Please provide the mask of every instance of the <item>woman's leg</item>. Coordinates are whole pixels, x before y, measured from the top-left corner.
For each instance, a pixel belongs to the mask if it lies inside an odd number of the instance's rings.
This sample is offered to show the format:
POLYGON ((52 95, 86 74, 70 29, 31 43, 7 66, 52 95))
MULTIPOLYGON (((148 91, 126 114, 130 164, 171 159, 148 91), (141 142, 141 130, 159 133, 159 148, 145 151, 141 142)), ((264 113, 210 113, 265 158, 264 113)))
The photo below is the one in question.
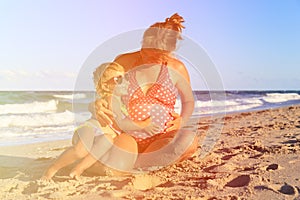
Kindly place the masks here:
POLYGON ((118 172, 127 172, 132 170, 136 161, 137 157, 138 151, 137 143, 134 138, 127 134, 122 133, 124 134, 121 134, 115 138, 113 144, 114 144, 111 148, 104 156, 100 158, 99 162, 100 162, 107 166, 108 169, 112 169, 112 171, 116 170, 118 172))
POLYGON ((162 138, 156 140, 149 145, 142 153, 140 153, 135 164, 135 168, 140 168, 154 166, 164 166, 169 164, 171 159, 167 159, 166 155, 170 154, 174 150, 169 147, 168 147, 173 140, 173 138, 162 138))
POLYGON ((165 166, 173 163, 179 161, 186 159, 193 155, 193 154, 197 148, 198 142, 196 139, 196 134, 186 130, 182 130, 176 134, 173 138, 160 138, 151 143, 139 156, 136 163, 135 167, 163 166, 165 166))
POLYGON ((57 171, 66 166, 73 163, 73 162, 86 156, 88 153, 91 147, 91 142, 89 142, 94 140, 94 133, 91 128, 85 127, 78 130, 74 134, 73 139, 72 137, 73 145, 73 146, 68 149, 61 154, 55 161, 46 171, 42 177, 41 179, 45 180, 49 180, 54 176, 57 171))
MULTIPOLYGON (((190 144, 186 147, 188 148, 184 147, 185 151, 184 150, 180 157, 177 161, 178 162, 182 161, 191 157, 194 155, 198 148, 199 142, 199 136, 195 133, 190 132, 192 131, 188 131, 189 137, 184 137, 183 139, 179 138, 184 141, 185 139, 185 143, 190 144)), ((184 143, 183 141, 182 143, 184 143)), ((180 143, 180 140, 179 141, 180 143)))

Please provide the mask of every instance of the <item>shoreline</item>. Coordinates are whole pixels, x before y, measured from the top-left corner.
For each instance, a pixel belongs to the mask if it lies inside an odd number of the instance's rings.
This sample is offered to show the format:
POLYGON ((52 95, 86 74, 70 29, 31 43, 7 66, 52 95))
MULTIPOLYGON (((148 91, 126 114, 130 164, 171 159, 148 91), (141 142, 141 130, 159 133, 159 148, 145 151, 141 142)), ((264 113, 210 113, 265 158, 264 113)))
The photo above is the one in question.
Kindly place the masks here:
MULTIPOLYGON (((254 109, 242 110, 235 111, 222 113, 199 115, 191 116, 191 121, 195 121, 195 119, 203 119, 212 118, 212 119, 216 118, 225 117, 228 115, 232 115, 246 113, 257 112, 270 110, 284 108, 292 106, 300 106, 300 103, 296 103, 298 104, 293 104, 291 105, 289 104, 281 106, 277 105, 279 106, 268 107, 270 108, 259 107, 254 109)), ((0 149, 3 147, 19 146, 26 145, 32 145, 40 143, 57 142, 55 141, 71 140, 72 138, 73 133, 71 133, 69 139, 66 139, 66 137, 62 138, 58 138, 49 140, 44 138, 40 141, 37 140, 33 142, 17 142, 13 144, 9 144, 1 145, 0 143, 0 149)), ((1 149, 0 151, 0 156, 1 154, 1 149)))
POLYGON ((195 156, 185 161, 168 166, 159 170, 143 174, 136 174, 124 177, 94 176, 85 173, 79 180, 70 180, 68 174, 70 167, 63 169, 56 175, 51 183, 44 183, 37 181, 44 171, 55 159, 58 155, 71 145, 71 139, 12 146, 0 146, 0 199, 89 199, 98 199, 102 197, 108 199, 134 199, 146 197, 155 199, 179 199, 187 197, 194 199, 289 199, 300 198, 300 104, 264 110, 226 114, 220 123, 215 116, 204 118, 198 123, 198 130, 202 140, 202 144, 198 149, 203 156, 195 156), (222 134, 213 135, 215 128, 221 125, 222 134), (212 149, 206 149, 205 144, 212 144, 212 149))

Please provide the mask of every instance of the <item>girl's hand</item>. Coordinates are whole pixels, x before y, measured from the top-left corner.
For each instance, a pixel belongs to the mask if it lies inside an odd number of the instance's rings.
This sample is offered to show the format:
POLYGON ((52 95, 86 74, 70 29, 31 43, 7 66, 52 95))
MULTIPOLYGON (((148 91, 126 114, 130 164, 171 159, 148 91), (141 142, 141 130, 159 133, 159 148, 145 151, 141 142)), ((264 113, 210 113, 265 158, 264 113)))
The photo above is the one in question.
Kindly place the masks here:
POLYGON ((96 116, 96 118, 102 126, 106 126, 108 124, 113 124, 112 119, 114 115, 112 111, 108 109, 108 102, 106 100, 102 99, 97 99, 94 104, 94 110, 90 111, 93 113, 94 112, 96 116))
POLYGON ((144 130, 148 135, 152 136, 159 133, 160 131, 161 133, 161 127, 158 126, 153 123, 150 123, 149 125, 143 128, 143 132, 144 130))
POLYGON ((182 118, 178 113, 174 112, 170 113, 174 119, 171 121, 167 123, 168 128, 165 130, 168 132, 178 130, 181 128, 182 124, 182 118))

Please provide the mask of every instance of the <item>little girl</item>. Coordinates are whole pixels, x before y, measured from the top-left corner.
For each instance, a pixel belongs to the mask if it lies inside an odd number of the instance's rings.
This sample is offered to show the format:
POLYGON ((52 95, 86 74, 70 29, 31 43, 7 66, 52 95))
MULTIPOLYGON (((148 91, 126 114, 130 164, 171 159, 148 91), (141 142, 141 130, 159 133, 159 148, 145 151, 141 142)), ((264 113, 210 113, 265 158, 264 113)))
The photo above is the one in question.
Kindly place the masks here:
POLYGON ((138 125, 124 115, 125 110, 123 109, 123 105, 120 97, 127 94, 128 83, 124 76, 124 71, 123 67, 116 63, 105 63, 96 68, 93 74, 94 82, 97 94, 107 101, 109 110, 112 110, 115 116, 111 119, 112 123, 101 126, 97 119, 96 114, 92 112, 92 117, 77 128, 74 132, 72 140, 73 146, 62 153, 58 158, 46 171, 41 179, 44 180, 49 180, 54 176, 57 171, 66 166, 71 164, 77 160, 84 158, 71 172, 70 175, 72 178, 76 178, 81 175, 81 173, 108 152, 109 152, 113 145, 114 138, 125 131, 140 131, 146 134, 153 135, 159 131, 159 127, 153 124, 149 120, 142 124, 138 125))

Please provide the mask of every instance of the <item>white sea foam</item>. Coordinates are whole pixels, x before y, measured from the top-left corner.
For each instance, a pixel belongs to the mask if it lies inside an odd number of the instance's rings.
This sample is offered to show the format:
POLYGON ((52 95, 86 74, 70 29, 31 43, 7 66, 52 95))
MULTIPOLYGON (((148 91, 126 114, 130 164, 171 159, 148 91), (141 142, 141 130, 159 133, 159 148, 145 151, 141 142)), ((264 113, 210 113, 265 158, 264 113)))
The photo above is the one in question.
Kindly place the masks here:
POLYGON ((257 104, 253 103, 255 104, 240 105, 236 106, 227 106, 225 110, 227 111, 225 112, 231 112, 240 111, 247 110, 258 107, 262 105, 261 103, 255 103, 257 104))
POLYGON ((262 98, 267 102, 272 103, 277 103, 284 102, 292 100, 300 100, 300 95, 296 93, 267 93, 265 97, 262 98))
POLYGON ((203 115, 214 114, 218 114, 232 112, 242 111, 247 110, 261 106, 263 104, 250 104, 246 105, 239 105, 216 107, 204 107, 196 109, 195 110, 193 114, 194 115, 203 115))
POLYGON ((262 105, 263 103, 260 99, 254 98, 245 99, 247 98, 243 99, 239 99, 231 100, 220 101, 216 100, 208 101, 196 101, 196 107, 222 107, 235 106, 237 107, 241 105, 255 104, 259 104, 262 105))
POLYGON ((33 113, 38 113, 53 112, 57 110, 57 106, 58 102, 57 100, 49 100, 51 101, 46 101, 44 102, 40 101, 36 101, 31 103, 15 104, 8 104, 0 105, 0 114, 14 114, 33 113))
POLYGON ((54 97, 64 99, 83 99, 87 97, 86 94, 80 93, 76 94, 72 94, 58 95, 60 94, 53 95, 54 97))
POLYGON ((193 115, 199 115, 214 114, 219 113, 234 112, 252 109, 263 105, 263 101, 257 98, 248 98, 243 99, 239 99, 222 101, 199 101, 199 100, 195 102, 195 109, 193 115))
MULTIPOLYGON (((222 107, 236 105, 240 105, 240 103, 235 101, 204 101, 199 100, 195 101, 195 108, 206 107, 222 107)), ((179 100, 177 100, 174 107, 175 107, 175 110, 181 110, 181 101, 179 100)))
POLYGON ((0 116, 0 127, 33 127, 52 126, 58 126, 67 125, 75 123, 74 117, 75 119, 75 114, 69 111, 64 111, 66 112, 58 113, 35 113, 23 115, 17 114, 4 115, 0 116))
POLYGON ((257 105, 255 104, 262 105, 263 105, 263 101, 261 99, 257 98, 250 98, 248 99, 242 99, 242 104, 252 104, 257 105))
POLYGON ((46 129, 41 128, 38 132, 37 130, 25 129, 20 128, 20 129, 12 128, 5 130, 1 128, 0 129, 0 146, 8 146, 22 144, 27 143, 33 143, 45 141, 58 140, 67 139, 71 139, 74 131, 74 127, 72 126, 63 126, 61 127, 47 127, 49 128, 43 127, 46 129))
POLYGON ((225 101, 219 101, 214 100, 210 101, 196 101, 196 107, 220 107, 225 106, 240 105, 240 103, 235 101, 229 101, 231 100, 225 101))
POLYGON ((34 127, 22 127, 4 128, 0 128, 0 138, 6 137, 15 137, 24 136, 35 135, 41 137, 45 134, 63 133, 70 132, 68 133, 73 132, 76 126, 72 125, 68 125, 64 126, 52 126, 38 127, 32 128, 34 127))

